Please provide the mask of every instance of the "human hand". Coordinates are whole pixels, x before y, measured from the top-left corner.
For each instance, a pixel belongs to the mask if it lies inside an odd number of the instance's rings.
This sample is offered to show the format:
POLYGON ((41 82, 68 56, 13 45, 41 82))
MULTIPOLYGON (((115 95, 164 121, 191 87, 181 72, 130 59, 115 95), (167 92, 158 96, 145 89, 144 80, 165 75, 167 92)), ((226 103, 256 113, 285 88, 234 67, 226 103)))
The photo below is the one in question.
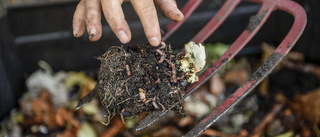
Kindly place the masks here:
POLYGON ((81 0, 78 5, 75 11, 73 21, 73 33, 76 38, 82 36, 86 29, 88 33, 90 41, 96 41, 100 38, 102 34, 101 15, 101 10, 102 10, 109 25, 112 30, 118 38, 122 43, 128 43, 131 39, 131 32, 127 23, 124 16, 121 5, 124 2, 131 2, 135 11, 139 17, 141 22, 144 29, 144 32, 149 42, 153 46, 158 46, 161 41, 161 37, 159 24, 155 6, 154 1, 158 7, 159 7, 166 17, 170 19, 175 21, 179 21, 183 20, 183 15, 177 7, 175 0, 81 0))

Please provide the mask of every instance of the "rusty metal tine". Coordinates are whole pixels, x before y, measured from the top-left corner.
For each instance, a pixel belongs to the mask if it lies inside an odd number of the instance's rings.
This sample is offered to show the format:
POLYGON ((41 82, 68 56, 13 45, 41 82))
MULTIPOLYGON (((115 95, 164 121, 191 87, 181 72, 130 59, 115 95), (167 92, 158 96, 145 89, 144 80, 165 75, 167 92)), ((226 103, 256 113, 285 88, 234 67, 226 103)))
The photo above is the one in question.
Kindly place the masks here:
POLYGON ((225 20, 238 4, 241 1, 239 0, 227 0, 221 8, 211 20, 207 23, 205 27, 203 27, 197 35, 192 38, 192 41, 199 43, 201 43, 203 42, 217 29, 225 20))
POLYGON ((182 14, 183 12, 184 18, 182 21, 178 22, 173 22, 173 21, 167 25, 167 28, 168 30, 164 36, 163 35, 162 41, 164 41, 168 38, 183 24, 194 11, 200 4, 203 1, 201 0, 188 0, 188 3, 185 5, 184 6, 181 10, 182 14))
MULTIPOLYGON (((202 42, 214 32, 225 20, 237 5, 240 1, 241 0, 229 0, 224 3, 224 4, 214 17, 206 24, 206 26, 192 39, 196 42, 202 42), (199 38, 201 37, 205 37, 205 39, 203 38, 199 38)), ((149 126, 157 120, 162 116, 168 112, 168 110, 167 110, 163 112, 161 111, 155 111, 151 113, 140 122, 136 129, 138 131, 143 129, 149 126)), ((197 85, 200 85, 205 82, 206 81, 202 81, 202 83, 201 82, 197 85)), ((178 104, 178 103, 174 105, 174 106, 178 104)), ((184 51, 183 49, 182 53, 184 51)), ((189 95, 184 96, 185 97, 189 95)), ((169 109, 170 110, 172 107, 169 109)))
MULTIPOLYGON (((199 135, 212 124, 228 110, 238 103, 240 101, 256 87, 280 62, 283 58, 291 49, 301 35, 305 27, 307 21, 306 18, 306 14, 303 8, 298 4, 292 1, 287 0, 277 1, 279 0, 274 0, 273 3, 277 9, 283 10, 293 15, 295 19, 294 23, 291 29, 285 38, 281 43, 273 54, 265 61, 263 65, 258 68, 250 77, 248 81, 243 85, 222 104, 218 107, 191 130, 184 136, 197 136, 199 135)), ((251 1, 260 3, 263 0, 249 0, 251 1)), ((265 0, 263 3, 268 3, 265 0)), ((269 3, 273 1, 268 1, 269 3)), ((269 7, 272 8, 274 7, 269 7)))

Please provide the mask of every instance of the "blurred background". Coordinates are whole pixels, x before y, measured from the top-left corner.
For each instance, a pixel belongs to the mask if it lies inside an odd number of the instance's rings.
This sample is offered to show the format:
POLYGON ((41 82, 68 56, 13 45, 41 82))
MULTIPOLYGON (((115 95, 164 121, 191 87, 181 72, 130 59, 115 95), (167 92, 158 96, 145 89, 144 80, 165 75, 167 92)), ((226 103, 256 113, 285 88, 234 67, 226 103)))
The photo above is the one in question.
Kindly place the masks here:
MULTIPOLYGON (((78 134, 78 128, 86 126, 81 119, 85 118, 94 128, 94 122, 99 123, 100 118, 92 118, 92 112, 74 112, 74 103, 94 85, 100 63, 96 58, 104 53, 110 46, 122 45, 105 22, 102 18, 103 28, 102 38, 95 42, 90 42, 86 34, 79 38, 72 37, 72 19, 78 0, 0 0, 0 120, 13 123, 11 127, 2 126, 0 135, 8 135, 14 131, 15 123, 21 134, 27 134, 38 136, 60 135, 69 128, 73 134, 78 134), (60 112, 68 116, 72 115, 77 122, 69 121, 69 125, 73 125, 77 130, 71 129, 60 123, 51 127, 45 122, 40 120, 36 123, 30 123, 26 121, 28 113, 35 113, 21 104, 27 104, 33 101, 33 94, 40 98, 46 98, 43 92, 28 93, 36 87, 46 87, 46 82, 35 82, 29 78, 37 72, 42 73, 50 78, 55 79, 53 83, 66 85, 66 81, 77 77, 78 81, 63 88, 67 93, 61 93, 58 87, 49 90, 59 90, 55 93, 48 90, 51 96, 65 95, 68 102, 65 109, 55 109, 55 100, 52 110, 55 116, 60 112), (46 127, 47 132, 41 132, 42 126, 46 127), (32 125, 37 125, 35 130, 31 130, 32 125), (14 117, 16 122, 11 122, 14 117), (87 82, 78 82, 82 80, 87 82)), ((257 131, 261 135, 269 136, 285 134, 290 135, 308 135, 313 136, 320 135, 318 126, 320 118, 320 104, 316 100, 314 105, 304 101, 311 99, 302 95, 317 97, 320 91, 316 90, 319 85, 320 48, 318 45, 320 41, 320 0, 294 0, 306 10, 308 18, 307 26, 303 34, 293 48, 293 53, 263 84, 256 89, 251 97, 247 97, 250 105, 246 105, 246 100, 243 105, 249 107, 244 110, 235 108, 228 115, 234 116, 235 121, 222 119, 203 136, 254 135, 253 131, 257 131), (280 119, 278 125, 267 124, 263 125, 260 121, 273 112, 275 113, 269 123, 275 123, 274 120, 280 119), (300 109, 309 105, 314 112, 307 111, 300 109), (295 123, 299 126, 291 127, 289 123, 295 123), (275 111, 277 107, 281 107, 279 111, 275 111), (261 125, 263 129, 255 129, 261 125), (282 130, 276 132, 272 128, 282 130), (313 115, 304 116, 308 113, 313 115), (298 100, 298 104, 293 100, 298 100)), ((135 133, 133 129, 138 120, 131 120, 134 126, 128 127, 120 126, 118 131, 110 135, 125 136, 179 136, 191 129, 196 122, 237 89, 264 59, 262 55, 268 55, 279 44, 289 31, 293 22, 293 17, 287 13, 276 10, 270 17, 258 33, 224 70, 200 88, 199 94, 187 99, 192 106, 197 106, 197 99, 200 100, 200 108, 205 111, 201 114, 195 114, 186 107, 186 117, 180 116, 176 117, 169 115, 168 121, 160 123, 161 129, 165 129, 164 133, 152 134, 155 130, 151 128, 150 131, 135 133), (170 135, 164 134, 167 130, 177 131, 170 135), (213 98, 203 98, 208 94, 213 98), (126 131, 127 135, 123 135, 121 131, 126 131)), ((246 27, 251 16, 256 14, 261 5, 249 2, 241 2, 219 29, 203 43, 208 46, 209 64, 216 60, 218 55, 231 45, 246 27)), ((223 4, 225 0, 205 0, 191 16, 166 42, 171 44, 174 49, 178 51, 207 23, 223 4)), ((132 39, 129 45, 147 42, 141 24, 130 3, 124 3, 123 7, 125 15, 132 32, 132 39)), ((170 22, 158 9, 158 14, 161 28, 165 33, 167 30, 166 25, 170 22)), ((183 0, 176 0, 180 9, 187 1, 183 0)), ((111 133, 102 130, 94 134, 101 136, 111 133)), ((105 129, 112 129, 114 124, 105 129)), ((54 101, 54 96, 49 98, 54 101)))

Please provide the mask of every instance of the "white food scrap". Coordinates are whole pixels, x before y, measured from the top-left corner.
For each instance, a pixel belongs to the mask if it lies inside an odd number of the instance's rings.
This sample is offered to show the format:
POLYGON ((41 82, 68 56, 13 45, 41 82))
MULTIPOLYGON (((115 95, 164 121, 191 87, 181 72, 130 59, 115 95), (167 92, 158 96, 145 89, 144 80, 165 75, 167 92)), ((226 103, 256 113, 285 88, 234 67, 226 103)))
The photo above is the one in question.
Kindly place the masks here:
POLYGON ((180 70, 181 70, 186 73, 188 73, 188 76, 187 81, 191 83, 198 81, 198 77, 196 73, 203 69, 204 65, 205 65, 206 59, 205 49, 203 45, 201 43, 197 44, 194 42, 190 41, 189 43, 185 45, 185 55, 179 62, 181 63, 180 70))

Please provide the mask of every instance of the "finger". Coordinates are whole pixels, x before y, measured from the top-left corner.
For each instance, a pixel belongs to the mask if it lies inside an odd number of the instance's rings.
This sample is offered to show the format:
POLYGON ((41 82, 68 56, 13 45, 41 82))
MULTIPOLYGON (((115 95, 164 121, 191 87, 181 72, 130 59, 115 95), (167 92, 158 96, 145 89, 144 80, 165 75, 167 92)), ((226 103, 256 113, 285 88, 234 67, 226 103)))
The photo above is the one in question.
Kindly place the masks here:
POLYGON ((102 0, 102 8, 106 19, 110 27, 115 34, 122 43, 127 43, 130 41, 131 37, 131 32, 127 23, 125 20, 121 5, 122 4, 122 0, 102 0))
POLYGON ((89 38, 91 41, 95 41, 99 39, 101 39, 100 38, 102 34, 101 17, 101 5, 100 0, 85 0, 85 9, 86 27, 88 34, 89 38))
POLYGON ((73 34, 75 37, 79 37, 82 36, 85 30, 85 11, 84 0, 83 0, 78 3, 80 4, 78 4, 74 14, 73 21, 73 34))
POLYGON ((159 24, 157 15, 156 10, 154 5, 153 0, 131 0, 131 2, 135 10, 139 17, 141 22, 144 29, 145 34, 149 42, 152 46, 158 46, 160 43, 161 37, 159 24))
POLYGON ((155 2, 157 5, 161 10, 164 14, 165 16, 172 20, 177 21, 182 21, 184 17, 184 15, 182 13, 177 7, 175 0, 155 0, 155 2))

